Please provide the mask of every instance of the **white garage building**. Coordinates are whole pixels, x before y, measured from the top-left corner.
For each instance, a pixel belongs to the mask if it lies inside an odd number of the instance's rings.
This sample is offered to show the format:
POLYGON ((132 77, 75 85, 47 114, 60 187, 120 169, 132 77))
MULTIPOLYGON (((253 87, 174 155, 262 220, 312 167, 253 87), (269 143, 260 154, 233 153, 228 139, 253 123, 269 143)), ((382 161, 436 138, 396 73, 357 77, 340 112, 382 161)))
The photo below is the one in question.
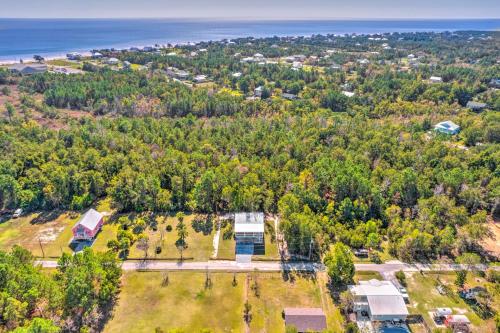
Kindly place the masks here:
POLYGON ((372 321, 405 321, 409 313, 408 313, 403 296, 391 281, 381 281, 373 279, 368 281, 360 281, 358 285, 352 285, 348 287, 354 297, 354 311, 359 314, 366 312, 372 321))

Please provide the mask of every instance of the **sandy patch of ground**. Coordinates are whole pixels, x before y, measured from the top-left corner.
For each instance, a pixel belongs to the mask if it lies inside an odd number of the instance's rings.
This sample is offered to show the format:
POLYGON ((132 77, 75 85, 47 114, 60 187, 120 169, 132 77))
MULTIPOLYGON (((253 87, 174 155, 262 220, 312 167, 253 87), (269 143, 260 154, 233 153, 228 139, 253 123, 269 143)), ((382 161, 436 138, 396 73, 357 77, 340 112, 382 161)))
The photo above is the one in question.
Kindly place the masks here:
POLYGON ((41 242, 46 243, 50 242, 55 241, 65 228, 64 226, 55 227, 57 226, 53 227, 48 227, 39 231, 37 237, 41 242))
POLYGON ((500 257, 500 223, 496 223, 492 220, 491 219, 488 223, 488 227, 492 235, 490 238, 484 240, 481 244, 486 251, 487 251, 491 254, 497 257, 500 257))

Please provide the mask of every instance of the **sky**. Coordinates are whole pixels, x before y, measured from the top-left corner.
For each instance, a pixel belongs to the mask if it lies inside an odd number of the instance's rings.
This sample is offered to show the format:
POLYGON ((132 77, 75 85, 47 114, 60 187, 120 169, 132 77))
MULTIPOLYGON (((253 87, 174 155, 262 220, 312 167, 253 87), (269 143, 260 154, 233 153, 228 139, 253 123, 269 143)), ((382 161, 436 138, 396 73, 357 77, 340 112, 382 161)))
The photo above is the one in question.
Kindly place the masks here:
POLYGON ((143 18, 151 17, 160 18, 170 18, 265 19, 327 19, 342 18, 346 19, 421 18, 500 18, 500 0, 341 0, 0 0, 1 8, 0 17, 9 18, 143 18))

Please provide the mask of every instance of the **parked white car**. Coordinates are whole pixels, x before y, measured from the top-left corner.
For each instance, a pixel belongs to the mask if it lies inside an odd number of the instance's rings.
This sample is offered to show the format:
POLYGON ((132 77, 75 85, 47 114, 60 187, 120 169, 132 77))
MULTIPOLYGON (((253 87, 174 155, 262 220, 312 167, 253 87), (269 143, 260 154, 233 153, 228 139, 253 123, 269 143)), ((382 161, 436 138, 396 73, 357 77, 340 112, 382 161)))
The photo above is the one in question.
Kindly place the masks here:
POLYGON ((13 214, 13 218, 17 218, 21 216, 23 212, 24 211, 20 208, 19 208, 15 210, 13 214))

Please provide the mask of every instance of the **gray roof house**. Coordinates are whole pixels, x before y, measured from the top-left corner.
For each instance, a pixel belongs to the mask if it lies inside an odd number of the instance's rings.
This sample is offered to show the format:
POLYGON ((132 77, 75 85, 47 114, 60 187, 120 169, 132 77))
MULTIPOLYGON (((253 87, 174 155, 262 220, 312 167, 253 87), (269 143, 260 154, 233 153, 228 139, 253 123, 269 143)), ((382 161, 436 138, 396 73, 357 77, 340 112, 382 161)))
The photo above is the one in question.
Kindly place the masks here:
POLYGON ((403 296, 393 283, 389 281, 381 281, 374 279, 367 281, 360 281, 358 285, 353 285, 347 286, 354 297, 354 311, 358 313, 367 312, 371 321, 404 321, 409 314, 403 296))
POLYGON ((477 102, 473 101, 469 101, 468 103, 467 101, 466 107, 472 110, 473 111, 481 111, 488 106, 487 105, 486 103, 477 102))
POLYGON ((285 308, 284 311, 285 326, 292 326, 296 328, 298 332, 321 332, 327 329, 326 320, 326 316, 321 308, 285 308))
POLYGON ((282 97, 285 99, 291 100, 295 100, 298 99, 298 96, 294 94, 286 93, 282 93, 282 97))
POLYGON ((38 73, 42 73, 47 72, 48 68, 46 64, 24 64, 18 63, 20 64, 16 64, 9 66, 9 70, 14 73, 18 73, 22 75, 29 75, 38 73))

